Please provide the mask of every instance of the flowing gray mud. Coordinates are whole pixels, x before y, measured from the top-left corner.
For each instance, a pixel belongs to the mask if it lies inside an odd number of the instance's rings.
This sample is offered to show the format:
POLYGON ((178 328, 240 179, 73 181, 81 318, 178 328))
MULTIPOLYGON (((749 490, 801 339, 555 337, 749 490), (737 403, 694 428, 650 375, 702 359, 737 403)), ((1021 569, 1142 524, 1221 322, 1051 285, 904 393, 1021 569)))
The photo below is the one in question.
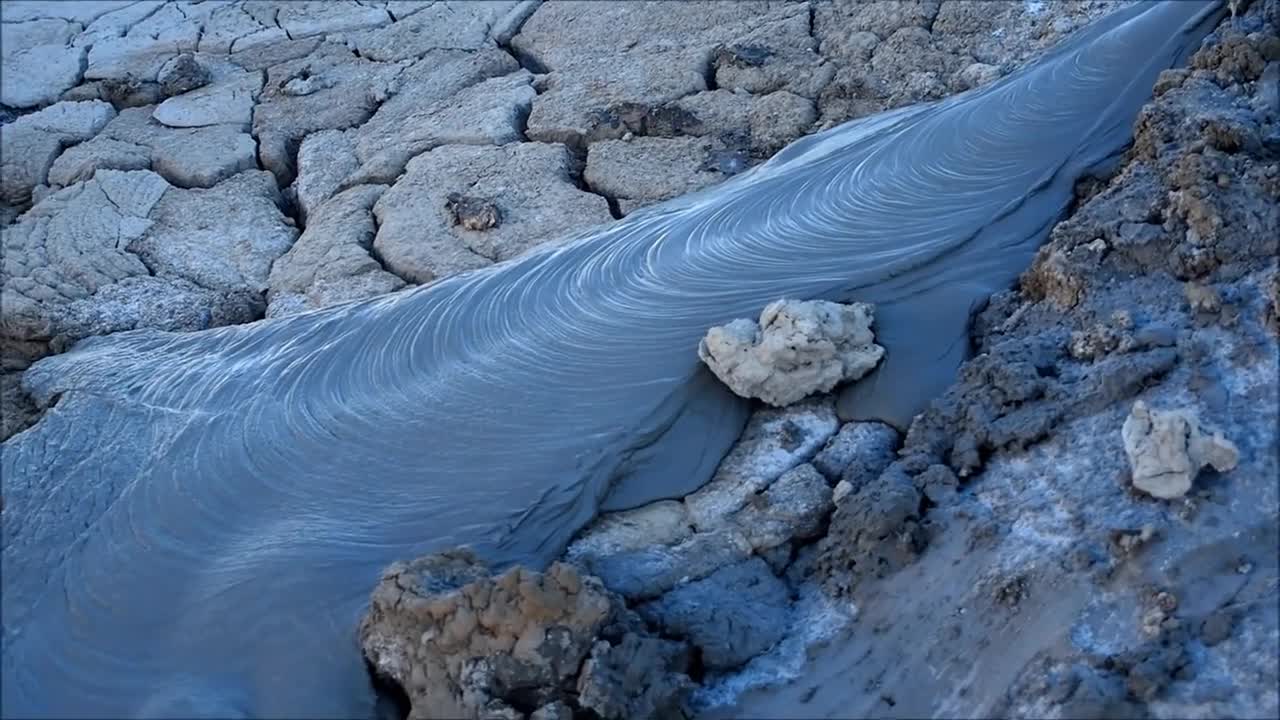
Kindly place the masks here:
POLYGON ((874 302, 888 362, 876 375, 842 398, 844 415, 904 423, 951 379, 967 350, 966 325, 972 309, 1019 274, 1069 205, 1076 180, 1112 162, 1129 140, 1132 122, 1160 71, 1185 59, 1220 15, 1217 2, 1179 2, 1136 6, 1102 19, 1038 63, 980 91, 857 121, 797 142, 757 169, 707 191, 672 201, 516 261, 399 294, 297 316, 191 334, 133 332, 85 341, 71 352, 36 363, 24 379, 39 402, 58 402, 38 426, 5 444, 4 714, 16 716, 355 716, 371 714, 373 701, 354 636, 357 619, 381 568, 397 559, 467 544, 492 563, 544 566, 595 513, 683 495, 703 484, 743 426, 749 406, 720 387, 696 360, 696 342, 709 325, 752 314, 779 296, 874 302))

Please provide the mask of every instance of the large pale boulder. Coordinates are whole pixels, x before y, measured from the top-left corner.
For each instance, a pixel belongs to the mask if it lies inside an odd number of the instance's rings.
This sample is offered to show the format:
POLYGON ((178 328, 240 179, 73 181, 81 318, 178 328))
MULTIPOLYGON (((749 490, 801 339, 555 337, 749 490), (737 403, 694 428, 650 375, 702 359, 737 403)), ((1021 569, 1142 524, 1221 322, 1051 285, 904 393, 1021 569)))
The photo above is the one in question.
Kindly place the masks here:
POLYGON ((740 396, 760 399, 774 406, 784 406, 817 392, 827 392, 839 383, 858 379, 871 371, 883 356, 884 349, 873 342, 873 309, 864 303, 845 305, 824 301, 804 302, 782 299, 765 307, 758 322, 742 319, 710 329, 698 348, 699 356, 723 383, 740 396))

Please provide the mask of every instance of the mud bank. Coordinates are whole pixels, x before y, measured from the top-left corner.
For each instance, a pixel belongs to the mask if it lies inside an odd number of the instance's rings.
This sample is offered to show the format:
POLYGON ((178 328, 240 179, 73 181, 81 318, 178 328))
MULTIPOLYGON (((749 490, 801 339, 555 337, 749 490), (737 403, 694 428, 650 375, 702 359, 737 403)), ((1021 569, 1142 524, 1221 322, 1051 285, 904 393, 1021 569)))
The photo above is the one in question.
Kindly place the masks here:
POLYGON ((1220 26, 1186 70, 1167 72, 1135 125, 1135 144, 1116 173, 1081 187, 1078 207, 1055 231, 1016 290, 996 296, 978 317, 972 338, 979 355, 962 369, 960 381, 913 424, 893 466, 839 503, 806 578, 856 606, 856 620, 809 659, 788 686, 746 694, 734 706, 704 717, 993 716, 1036 717, 1264 717, 1279 712, 1278 533, 1276 268, 1280 220, 1280 105, 1276 105, 1277 5, 1256 3, 1247 13, 1220 26), (1219 427, 1240 446, 1240 464, 1229 472, 1202 472, 1187 495, 1159 500, 1134 488, 1120 430, 1136 400, 1164 409, 1188 409, 1219 427))

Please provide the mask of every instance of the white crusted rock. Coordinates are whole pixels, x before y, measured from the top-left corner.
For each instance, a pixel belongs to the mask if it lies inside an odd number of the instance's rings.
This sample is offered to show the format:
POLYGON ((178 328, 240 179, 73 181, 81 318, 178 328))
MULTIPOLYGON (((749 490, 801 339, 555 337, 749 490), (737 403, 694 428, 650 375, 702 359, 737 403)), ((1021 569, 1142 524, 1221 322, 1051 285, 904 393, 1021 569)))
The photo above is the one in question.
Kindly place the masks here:
POLYGON ((579 562, 584 558, 600 558, 621 553, 640 550, 653 545, 674 545, 688 539, 693 531, 689 514, 685 505, 679 501, 665 500, 629 510, 605 514, 596 519, 566 550, 566 557, 573 562, 579 562))
POLYGON ((762 551, 777 547, 794 539, 801 540, 811 538, 820 533, 824 522, 833 508, 832 491, 825 478, 810 464, 803 464, 787 472, 735 512, 732 519, 755 551, 762 551))
POLYGON ((699 532, 708 532, 732 523, 731 516, 770 486, 788 471, 811 460, 838 431, 839 423, 830 398, 813 398, 786 408, 764 408, 753 414, 739 440, 721 462, 711 480, 684 500, 692 523, 699 532))
POLYGON ((873 310, 870 305, 858 303, 846 305, 824 301, 779 300, 765 307, 757 323, 743 319, 710 329, 698 348, 699 356, 719 379, 739 396, 760 399, 774 406, 786 406, 817 392, 827 392, 842 382, 856 380, 867 374, 883 357, 884 349, 873 342, 873 310))
POLYGON ((1157 498, 1170 499, 1181 497, 1189 491, 1196 476, 1203 467, 1210 466, 1221 472, 1234 468, 1239 461, 1239 450, 1217 430, 1210 433, 1201 428, 1195 412, 1191 409, 1161 410, 1150 408, 1140 400, 1135 403, 1122 427, 1122 439, 1132 473, 1132 482, 1136 488, 1157 498))

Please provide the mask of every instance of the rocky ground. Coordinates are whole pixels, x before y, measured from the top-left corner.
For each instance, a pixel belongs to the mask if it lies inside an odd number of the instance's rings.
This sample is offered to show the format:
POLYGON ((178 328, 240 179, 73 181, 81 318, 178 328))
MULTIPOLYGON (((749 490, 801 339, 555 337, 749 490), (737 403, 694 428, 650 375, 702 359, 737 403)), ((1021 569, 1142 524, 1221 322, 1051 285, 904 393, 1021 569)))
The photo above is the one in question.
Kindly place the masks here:
MULTIPOLYGON (((1258 0, 1221 26, 1187 70, 1165 73, 1135 127, 1136 143, 1114 175, 1080 184, 1078 202, 1017 288, 994 298, 974 323, 975 360, 903 437, 886 425, 840 422, 829 395, 758 411, 710 484, 688 497, 598 519, 545 574, 516 569, 495 577, 466 555, 420 559, 389 570, 361 632, 372 667, 404 691, 418 718, 482 711, 496 717, 667 717, 682 707, 711 716, 1274 716, 1278 715, 1277 340, 1280 318, 1276 239, 1280 231, 1280 2, 1258 0), (1186 495, 1160 500, 1135 489, 1121 429, 1138 399, 1158 411, 1185 409, 1237 447, 1234 468, 1201 472, 1186 495)), ((18 383, 24 367, 85 337, 136 328, 199 330, 374 296, 512 258, 532 247, 723 179, 758 163, 800 135, 888 108, 943 96, 997 79, 1116 2, 603 3, 549 2, 102 2, 7 2, 1 7, 0 220, 4 226, 0 319, 2 439, 33 424, 40 412, 18 383)))

